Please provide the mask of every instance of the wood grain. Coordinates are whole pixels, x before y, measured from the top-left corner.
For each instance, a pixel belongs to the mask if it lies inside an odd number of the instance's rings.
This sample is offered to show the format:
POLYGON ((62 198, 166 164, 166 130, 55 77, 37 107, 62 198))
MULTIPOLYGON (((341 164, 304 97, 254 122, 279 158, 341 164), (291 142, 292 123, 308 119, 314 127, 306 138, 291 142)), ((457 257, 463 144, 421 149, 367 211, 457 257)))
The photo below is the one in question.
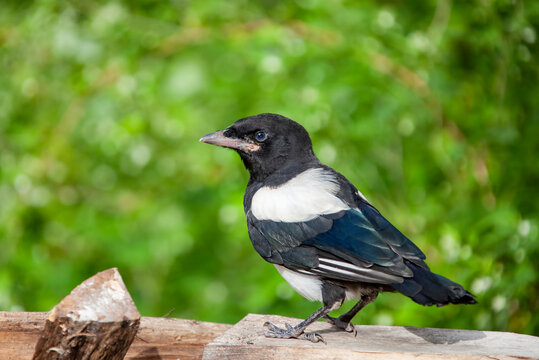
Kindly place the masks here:
POLYGON ((278 326, 284 327, 285 322, 295 325, 301 320, 268 315, 260 315, 250 314, 222 335, 206 345, 203 356, 203 360, 226 359, 283 359, 298 358, 314 360, 348 359, 353 360, 375 359, 384 360, 432 359, 441 360, 458 359, 488 360, 497 359, 539 359, 539 338, 533 336, 502 332, 387 326, 357 326, 358 332, 357 337, 339 330, 324 322, 316 322, 309 327, 309 331, 315 331, 322 335, 328 343, 313 343, 303 340, 266 338, 263 334, 263 323, 269 320, 278 326))
MULTIPOLYGON (((380 326, 358 326, 358 337, 337 330, 324 322, 318 322, 312 325, 310 329, 319 331, 329 344, 313 344, 306 341, 263 338, 262 325, 265 321, 271 321, 281 326, 286 322, 293 324, 300 320, 274 316, 249 315, 234 326, 229 325, 170 318, 156 318, 142 317, 138 333, 125 358, 142 360, 173 359, 191 360, 204 358, 208 360, 217 359, 290 359, 294 358, 313 359, 360 359, 391 360, 395 359, 476 360, 539 359, 539 338, 533 336, 500 332, 380 326)), ((49 313, 0 312, 0 359, 11 360, 28 359, 32 357, 35 345, 49 313)))
MULTIPOLYGON (((171 318, 162 318, 142 317, 139 330, 125 358, 129 360, 175 360, 179 358, 183 360, 190 360, 201 359, 204 345, 223 333, 232 325, 171 318)), ((34 352, 34 348, 43 329, 49 313, 39 312, 0 312, 0 360, 11 360, 30 359, 34 352)))

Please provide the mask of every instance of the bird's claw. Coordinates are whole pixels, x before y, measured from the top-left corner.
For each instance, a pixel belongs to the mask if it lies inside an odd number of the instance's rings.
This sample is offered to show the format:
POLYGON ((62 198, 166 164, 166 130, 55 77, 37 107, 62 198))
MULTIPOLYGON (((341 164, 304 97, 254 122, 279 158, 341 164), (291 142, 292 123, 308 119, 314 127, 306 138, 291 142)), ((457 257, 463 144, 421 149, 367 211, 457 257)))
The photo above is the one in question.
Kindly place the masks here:
POLYGON ((318 333, 314 332, 305 333, 305 332, 300 335, 299 339, 305 339, 310 341, 314 343, 323 342, 326 346, 327 344, 326 340, 318 333))
MULTIPOLYGON (((351 332, 353 333, 354 337, 357 337, 357 330, 356 326, 350 323, 349 322, 349 326, 353 327, 352 328, 352 331, 351 332)), ((346 331, 348 331, 347 329, 346 331)))
POLYGON ((357 337, 357 330, 355 326, 351 322, 343 321, 343 320, 339 318, 335 318, 328 315, 324 317, 326 321, 335 326, 347 332, 352 333, 353 333, 354 337, 357 337))
MULTIPOLYGON (((268 337, 267 333, 274 334, 290 335, 290 337, 297 337, 293 335, 299 335, 300 333, 299 334, 295 334, 294 330, 296 330, 288 323, 285 324, 286 328, 287 329, 283 329, 278 327, 272 323, 270 322, 265 322, 264 324, 264 328, 266 328, 265 333, 268 337)), ((271 337, 281 337, 279 336, 274 336, 268 335, 271 337)))
POLYGON ((320 342, 320 341, 327 345, 327 343, 323 337, 319 334, 315 332, 304 332, 303 329, 297 329, 288 323, 285 323, 286 329, 278 327, 270 322, 264 322, 264 334, 266 337, 277 338, 294 338, 308 340, 314 343, 320 342))

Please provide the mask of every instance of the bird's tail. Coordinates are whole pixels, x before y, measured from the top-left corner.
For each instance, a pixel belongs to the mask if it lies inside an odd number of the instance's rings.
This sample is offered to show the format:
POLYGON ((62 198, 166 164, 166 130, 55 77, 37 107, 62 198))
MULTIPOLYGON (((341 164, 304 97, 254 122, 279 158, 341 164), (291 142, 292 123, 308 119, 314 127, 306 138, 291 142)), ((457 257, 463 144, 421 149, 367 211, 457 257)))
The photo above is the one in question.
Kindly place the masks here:
POLYGON ((408 296, 416 302, 422 305, 432 305, 443 306, 450 303, 455 304, 477 304, 474 296, 460 285, 440 275, 436 274, 425 268, 421 267, 407 261, 406 264, 413 272, 413 277, 405 279, 401 284, 390 284, 394 289, 408 296))

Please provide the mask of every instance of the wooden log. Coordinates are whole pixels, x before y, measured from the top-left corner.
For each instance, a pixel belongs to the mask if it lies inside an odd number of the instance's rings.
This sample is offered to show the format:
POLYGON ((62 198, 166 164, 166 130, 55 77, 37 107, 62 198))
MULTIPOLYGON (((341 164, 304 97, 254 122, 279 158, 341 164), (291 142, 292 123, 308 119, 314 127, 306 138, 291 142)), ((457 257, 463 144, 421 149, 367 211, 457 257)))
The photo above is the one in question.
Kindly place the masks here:
POLYGON ((476 360, 507 359, 539 359, 539 337, 503 332, 443 329, 390 326, 357 326, 357 337, 337 329, 326 322, 319 321, 308 327, 309 331, 315 331, 321 334, 328 343, 312 343, 306 340, 265 338, 263 334, 263 323, 269 321, 283 328, 286 322, 296 324, 301 320, 281 317, 250 314, 230 329, 207 345, 204 350, 203 360, 226 359, 253 360, 258 359, 288 359, 295 358, 315 360, 345 359, 350 360, 397 360, 426 359, 445 360, 454 359, 458 360, 471 359, 476 360))
POLYGON ((140 316, 133 301, 130 296, 117 269, 113 268, 99 273, 88 279, 78 286, 51 311, 46 322, 44 330, 35 347, 34 360, 67 360, 76 359, 89 360, 98 359, 119 360, 123 359, 135 337, 140 323, 140 316))
POLYGON ((232 325, 171 318, 160 318, 142 317, 141 326, 136 338, 125 359, 150 360, 163 360, 167 359, 172 360, 193 360, 202 358, 203 349, 206 344, 232 327, 232 325))
MULTIPOLYGON (((512 333, 404 327, 370 326, 358 326, 358 337, 338 331, 323 322, 317 322, 311 326, 320 331, 329 344, 312 344, 305 341, 262 338, 261 328, 263 321, 272 321, 282 326, 286 321, 293 323, 299 320, 270 316, 265 317, 248 327, 247 334, 240 335, 236 330, 226 333, 227 340, 219 337, 233 326, 229 325, 170 318, 142 318, 138 334, 124 359, 168 360, 177 359, 188 360, 201 359, 204 345, 208 344, 204 354, 206 359, 216 358, 263 359, 294 358, 299 354, 310 359, 409 359, 539 359, 539 341, 537 337, 512 333), (267 339, 273 349, 268 348, 267 339)), ((33 355, 34 346, 46 321, 47 313, 0 312, 0 359, 5 360, 29 359, 33 355)), ((237 324, 244 327, 244 320, 237 324)))
MULTIPOLYGON (((171 318, 162 318, 142 317, 139 330, 125 358, 129 360, 175 360, 179 358, 183 360, 194 360, 201 359, 204 345, 223 333, 232 325, 171 318)), ((11 360, 30 359, 34 352, 35 345, 39 338, 47 320, 48 313, 42 312, 0 312, 0 360, 11 360)))
POLYGON ((0 312, 0 359, 12 360, 25 359, 30 359, 33 355, 36 344, 44 328, 48 313, 42 312, 0 312))

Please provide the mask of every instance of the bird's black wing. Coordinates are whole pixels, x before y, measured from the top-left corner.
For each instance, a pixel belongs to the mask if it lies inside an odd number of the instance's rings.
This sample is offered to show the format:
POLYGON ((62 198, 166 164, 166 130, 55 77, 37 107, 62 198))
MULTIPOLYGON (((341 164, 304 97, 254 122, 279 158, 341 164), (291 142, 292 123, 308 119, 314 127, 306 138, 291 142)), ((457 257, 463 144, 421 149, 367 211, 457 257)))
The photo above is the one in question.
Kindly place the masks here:
POLYGON ((427 265, 422 260, 426 257, 416 246, 393 226, 373 207, 365 201, 358 201, 358 207, 328 215, 320 215, 309 221, 291 223, 257 219, 248 211, 247 216, 249 233, 255 249, 267 260, 273 263, 280 264, 302 273, 315 275, 326 278, 348 281, 358 281, 383 284, 400 283, 406 278, 412 277, 412 270, 404 263, 405 259, 427 269, 427 265))

